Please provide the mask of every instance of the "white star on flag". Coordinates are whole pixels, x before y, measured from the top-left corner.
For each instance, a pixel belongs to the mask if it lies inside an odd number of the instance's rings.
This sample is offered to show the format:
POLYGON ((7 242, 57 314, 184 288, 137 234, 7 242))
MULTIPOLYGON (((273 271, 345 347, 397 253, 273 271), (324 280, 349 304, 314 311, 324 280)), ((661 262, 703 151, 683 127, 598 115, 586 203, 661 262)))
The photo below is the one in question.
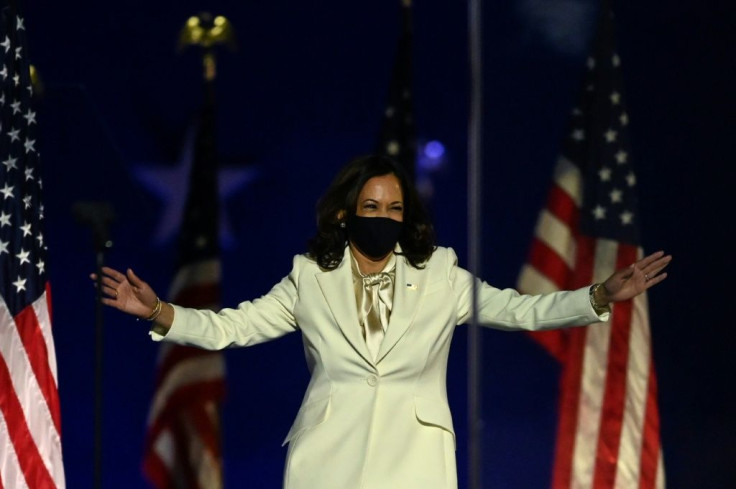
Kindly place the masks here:
POLYGON ((8 172, 12 169, 17 169, 17 158, 14 158, 9 156, 7 159, 2 162, 2 164, 6 166, 8 172))
POLYGON ((13 197, 13 193, 14 187, 9 186, 7 182, 3 188, 4 189, 0 189, 0 193, 4 194, 4 199, 12 198, 13 197))
POLYGON ((16 254, 16 256, 20 261, 20 265, 22 265, 25 263, 30 263, 29 257, 30 253, 29 251, 25 251, 22 247, 20 253, 16 254))
POLYGON ((615 154, 615 158, 617 162, 617 163, 622 164, 626 163, 628 158, 628 153, 622 150, 620 150, 615 154))
POLYGON ((599 205, 592 209, 592 213, 595 219, 598 220, 604 219, 606 216, 606 209, 599 205))
POLYGON ((622 201, 622 191, 614 188, 611 192, 610 194, 611 202, 614 203, 621 203, 622 201))
POLYGON ((621 221, 623 225, 628 225, 632 223, 634 215, 630 212, 628 211, 624 211, 620 216, 621 221))
POLYGON ((634 173, 632 172, 631 172, 626 176, 626 180, 629 186, 632 187, 635 185, 636 185, 636 177, 634 173))
POLYGON ((17 293, 18 292, 23 291, 26 289, 25 283, 26 285, 27 279, 22 279, 19 275, 17 279, 13 284, 16 288, 17 293))

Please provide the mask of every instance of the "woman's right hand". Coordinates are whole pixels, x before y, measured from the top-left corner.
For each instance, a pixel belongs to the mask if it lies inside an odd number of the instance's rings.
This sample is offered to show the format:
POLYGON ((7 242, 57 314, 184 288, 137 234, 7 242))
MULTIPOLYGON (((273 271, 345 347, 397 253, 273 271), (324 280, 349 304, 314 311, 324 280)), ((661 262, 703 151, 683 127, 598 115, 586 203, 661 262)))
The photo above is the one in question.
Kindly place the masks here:
MULTIPOLYGON (((144 319, 149 317, 153 313, 157 300, 157 295, 147 283, 142 280, 129 268, 125 274, 108 267, 103 267, 101 280, 102 286, 102 302, 107 305, 144 319)), ((96 281, 98 276, 94 273, 89 276, 96 281)))

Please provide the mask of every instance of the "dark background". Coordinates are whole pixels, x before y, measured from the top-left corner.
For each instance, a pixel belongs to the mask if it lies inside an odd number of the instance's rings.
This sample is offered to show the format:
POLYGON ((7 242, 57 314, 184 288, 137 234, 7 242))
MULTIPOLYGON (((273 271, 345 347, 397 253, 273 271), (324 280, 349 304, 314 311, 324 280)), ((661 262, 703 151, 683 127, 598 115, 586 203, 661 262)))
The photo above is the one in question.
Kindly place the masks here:
MULTIPOLYGON (((222 249, 224 306, 260 295, 289 271, 291 255, 302 252, 314 226, 313 205, 337 169, 352 156, 372 151, 382 115, 399 28, 398 2, 172 1, 80 2, 25 2, 30 59, 37 67, 47 90, 40 109, 48 236, 67 486, 79 489, 93 485, 94 291, 87 277, 94 265, 90 234, 72 219, 70 208, 77 200, 104 199, 113 203, 117 213, 109 264, 121 268, 131 266, 163 295, 172 277, 175 221, 162 185, 154 192, 140 174, 174 182, 186 130, 200 101, 200 67, 196 53, 176 54, 177 32, 189 16, 205 9, 229 17, 237 32, 240 51, 219 55, 218 133, 221 161, 236 177, 223 206, 229 232, 222 249)), ((641 0, 615 6, 638 179, 643 245, 648 252, 663 248, 674 254, 670 279, 650 294, 653 346, 659 381, 665 463, 669 488, 736 488, 733 375, 733 204, 736 59, 733 3, 641 0)), ((513 286, 527 250, 582 71, 597 3, 584 0, 500 0, 484 4, 483 278, 500 287, 513 286)), ((454 247, 466 265, 466 147, 469 94, 466 6, 461 2, 421 1, 415 6, 414 83, 415 116, 420 142, 440 140, 446 148, 444 166, 433 175, 432 210, 441 244, 454 247)), ((553 453, 558 366, 525 335, 484 331, 484 488, 547 488, 553 453)), ((230 487, 279 488, 285 448, 279 447, 295 414, 308 379, 298 334, 279 341, 227 354, 229 390, 223 413, 226 486, 230 487)), ((146 487, 139 469, 158 346, 148 340, 147 325, 110 310, 105 314, 104 488, 146 487)), ((457 329, 448 382, 457 431, 460 487, 466 486, 466 329, 457 329)), ((181 198, 184 179, 172 191, 181 198)))

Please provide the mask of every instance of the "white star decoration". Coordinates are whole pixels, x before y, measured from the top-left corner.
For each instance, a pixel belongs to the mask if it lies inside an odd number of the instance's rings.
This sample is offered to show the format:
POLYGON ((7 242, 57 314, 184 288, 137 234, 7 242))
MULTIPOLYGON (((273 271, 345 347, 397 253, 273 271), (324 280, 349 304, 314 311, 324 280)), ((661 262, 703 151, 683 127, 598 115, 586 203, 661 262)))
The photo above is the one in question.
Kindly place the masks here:
POLYGON ((1 192, 4 196, 4 200, 8 198, 12 198, 13 197, 13 193, 14 187, 9 186, 9 184, 5 183, 4 189, 0 189, 0 194, 1 192))
POLYGON ((21 250, 16 256, 20 261, 20 265, 22 265, 25 263, 30 263, 29 257, 30 253, 29 251, 25 251, 22 247, 21 250))
POLYGON ((25 285, 27 280, 25 279, 21 279, 20 275, 17 279, 13 284, 16 288, 16 292, 20 292, 22 290, 26 290, 26 289, 25 285))
POLYGON ((626 179, 627 182, 630 187, 633 187, 635 184, 636 186, 636 177, 634 173, 632 172, 631 172, 627 174, 626 179))
POLYGON ((5 254, 9 254, 8 248, 9 242, 0 240, 0 255, 5 254))
POLYGON ((618 203, 622 202, 622 191, 618 189, 614 188, 610 193, 610 198, 612 203, 618 203))
POLYGON ((29 126, 35 123, 37 123, 36 122, 35 118, 36 114, 35 112, 29 109, 28 109, 27 113, 23 116, 27 121, 27 123, 29 126))
POLYGON ((604 136, 607 142, 611 143, 616 141, 617 137, 617 133, 614 129, 610 129, 604 133, 604 136))
POLYGON ((593 216, 596 220, 600 220, 605 219, 606 215, 606 209, 598 204, 592 211, 593 216))
POLYGON ((622 213, 621 213, 619 217, 620 217, 622 225, 629 225, 633 223, 633 219, 634 217, 633 213, 629 212, 630 211, 626 211, 622 213))
POLYGON ((614 156, 618 164, 624 164, 627 162, 628 158, 628 154, 626 151, 620 150, 614 155, 614 156))
POLYGON ((12 169, 17 169, 17 158, 13 158, 9 156, 8 157, 8 158, 1 163, 6 166, 8 172, 12 169))
POLYGON ((604 167, 600 169, 598 173, 601 180, 602 181, 610 181, 611 179, 611 173, 612 175, 611 169, 604 167))
POLYGON ((8 226, 12 225, 10 223, 10 214, 8 214, 3 211, 4 212, 0 212, 0 227, 8 226))
POLYGON ((574 129, 571 135, 571 138, 575 141, 583 141, 585 138, 585 133, 583 129, 574 129))

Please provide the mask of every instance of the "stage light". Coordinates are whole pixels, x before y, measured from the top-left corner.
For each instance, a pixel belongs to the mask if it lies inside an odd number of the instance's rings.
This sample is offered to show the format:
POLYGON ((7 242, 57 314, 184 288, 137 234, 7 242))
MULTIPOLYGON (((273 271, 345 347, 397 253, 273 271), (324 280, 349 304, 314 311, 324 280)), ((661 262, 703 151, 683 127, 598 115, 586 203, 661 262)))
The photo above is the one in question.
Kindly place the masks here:
POLYGON ((429 141, 424 147, 424 153, 428 158, 433 159, 439 159, 444 155, 445 151, 444 145, 438 141, 429 141))
POLYGON ((443 144, 435 139, 419 145, 418 168, 421 173, 430 173, 435 171, 442 167, 445 161, 445 148, 443 144))

